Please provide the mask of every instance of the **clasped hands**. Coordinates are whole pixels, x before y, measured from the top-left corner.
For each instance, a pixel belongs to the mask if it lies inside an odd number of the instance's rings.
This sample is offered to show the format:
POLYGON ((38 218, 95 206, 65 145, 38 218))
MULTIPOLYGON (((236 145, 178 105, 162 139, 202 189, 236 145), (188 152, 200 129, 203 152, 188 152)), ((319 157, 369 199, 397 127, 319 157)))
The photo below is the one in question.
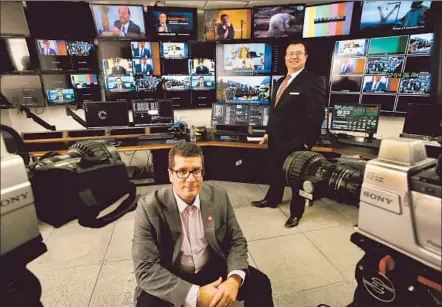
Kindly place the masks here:
POLYGON ((197 302, 197 306, 204 307, 220 307, 229 306, 236 301, 236 300, 241 283, 241 279, 238 275, 233 275, 223 282, 221 277, 214 282, 204 286, 200 287, 199 294, 197 302))

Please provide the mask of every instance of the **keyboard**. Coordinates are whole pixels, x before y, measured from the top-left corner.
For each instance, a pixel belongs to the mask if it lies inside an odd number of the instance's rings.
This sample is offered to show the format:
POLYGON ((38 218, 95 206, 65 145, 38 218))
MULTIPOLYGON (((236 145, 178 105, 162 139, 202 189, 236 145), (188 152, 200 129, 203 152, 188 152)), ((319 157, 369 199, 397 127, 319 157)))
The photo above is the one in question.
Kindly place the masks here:
POLYGON ((315 144, 317 146, 331 146, 332 144, 332 140, 328 139, 318 139, 315 144))
POLYGON ((137 140, 140 141, 159 140, 163 140, 174 139, 175 136, 174 133, 152 133, 154 134, 143 135, 138 137, 137 140))
POLYGON ((378 149, 380 148, 380 142, 379 140, 375 140, 371 143, 363 142, 358 142, 353 139, 339 138, 337 139, 337 143, 342 144, 354 146, 369 148, 378 149))

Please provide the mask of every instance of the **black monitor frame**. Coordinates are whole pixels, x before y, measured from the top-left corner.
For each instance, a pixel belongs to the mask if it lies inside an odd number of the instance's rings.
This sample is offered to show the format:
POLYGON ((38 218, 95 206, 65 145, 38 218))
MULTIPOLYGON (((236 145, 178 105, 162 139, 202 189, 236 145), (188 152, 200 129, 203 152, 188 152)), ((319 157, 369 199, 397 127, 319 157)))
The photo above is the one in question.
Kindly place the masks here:
POLYGON ((84 106, 83 108, 85 112, 85 117, 88 129, 91 128, 98 128, 117 127, 125 127, 129 126, 130 122, 129 121, 129 112, 128 108, 127 103, 126 101, 103 101, 99 102, 84 102, 84 106), (109 106, 113 104, 120 104, 122 108, 124 105, 126 112, 122 112, 118 113, 120 117, 125 117, 120 119, 124 120, 124 125, 91 125, 91 120, 89 119, 88 121, 88 106, 91 105, 95 105, 101 104, 103 106, 109 106))
POLYGON ((173 125, 174 121, 175 115, 173 107, 172 100, 168 99, 157 99, 149 98, 147 99, 137 99, 131 100, 131 107, 132 111, 133 125, 137 127, 169 127, 173 125), (163 103, 167 103, 170 104, 170 108, 172 109, 172 114, 171 116, 172 118, 170 123, 153 123, 149 124, 145 123, 138 123, 137 124, 135 115, 136 111, 134 111, 134 104, 138 102, 158 102, 159 104, 163 103))

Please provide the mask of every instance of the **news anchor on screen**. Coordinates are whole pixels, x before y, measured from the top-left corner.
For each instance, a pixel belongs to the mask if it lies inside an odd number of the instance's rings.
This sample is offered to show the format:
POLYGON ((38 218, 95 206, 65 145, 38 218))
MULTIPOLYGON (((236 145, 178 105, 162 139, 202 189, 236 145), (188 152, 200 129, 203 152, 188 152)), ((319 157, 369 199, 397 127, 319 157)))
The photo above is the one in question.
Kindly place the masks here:
POLYGON ((350 63, 348 59, 344 59, 341 65, 340 69, 340 73, 343 74, 349 74, 354 72, 354 65, 351 63, 350 63))
POLYGON ((237 58, 234 60, 233 67, 235 69, 254 69, 255 67, 252 59, 251 59, 249 50, 247 47, 243 46, 243 48, 242 46, 237 54, 237 58))
MULTIPOLYGON (((281 203, 286 182, 283 172, 283 166, 286 159, 292 152, 310 150, 315 143, 320 134, 325 108, 325 86, 320 78, 305 69, 305 65, 308 55, 308 51, 305 43, 298 41, 288 45, 285 55, 285 62, 288 72, 287 76, 277 81, 270 106, 268 123, 265 136, 260 143, 268 142, 268 160, 270 187, 264 199, 259 201, 253 201, 252 205, 259 208, 275 208, 281 203)), ((297 226, 301 219, 305 208, 305 202, 299 194, 299 187, 292 187, 292 198, 290 204, 290 216, 285 224, 286 229, 297 226)))
POLYGON ((364 92, 384 92, 386 89, 386 83, 381 81, 382 77, 380 76, 374 76, 372 79, 372 81, 366 83, 364 87, 364 92))
POLYGON ((113 76, 126 75, 127 71, 126 70, 123 66, 120 65, 120 60, 118 59, 116 59, 115 65, 116 66, 112 67, 112 74, 113 76))
POLYGON ((199 81, 197 85, 193 87, 200 88, 210 87, 209 86, 207 83, 207 82, 204 81, 204 77, 200 76, 199 79, 199 81))
POLYGON ((121 6, 118 10, 120 19, 115 21, 114 24, 114 33, 118 34, 120 36, 124 36, 137 35, 141 34, 141 32, 140 27, 130 20, 131 16, 130 10, 129 7, 125 6, 121 6))
POLYGON ((151 74, 153 73, 153 69, 151 65, 148 62, 147 64, 147 59, 143 58, 142 60, 141 58, 141 63, 135 65, 135 72, 138 73, 151 74))
POLYGON ((52 48, 51 49, 49 40, 44 40, 43 43, 43 47, 41 48, 40 49, 41 54, 46 55, 55 55, 57 54, 55 50, 55 49, 52 48))
POLYGON ((209 69, 208 67, 204 65, 203 60, 200 60, 199 62, 199 66, 197 66, 196 70, 196 74, 209 74, 210 72, 209 73, 209 69))
POLYGON ((145 48, 145 42, 138 42, 138 47, 136 48, 134 48, 134 57, 137 58, 151 58, 151 53, 149 49, 147 48, 145 48))
POLYGON ((155 27, 158 33, 159 32, 169 32, 169 30, 167 24, 167 17, 166 13, 162 12, 159 15, 158 19, 159 23, 156 24, 155 27))

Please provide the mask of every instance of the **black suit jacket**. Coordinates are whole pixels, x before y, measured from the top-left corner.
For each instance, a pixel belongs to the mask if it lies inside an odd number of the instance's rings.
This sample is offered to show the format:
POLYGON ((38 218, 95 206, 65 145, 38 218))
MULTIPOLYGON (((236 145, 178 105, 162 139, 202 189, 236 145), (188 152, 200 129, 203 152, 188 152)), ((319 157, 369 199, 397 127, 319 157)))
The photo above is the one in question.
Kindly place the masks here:
POLYGON ((196 69, 196 74, 209 74, 209 70, 208 67, 204 66, 200 67, 202 66, 197 66, 196 69))
MULTIPOLYGON (((134 34, 140 34, 141 32, 140 27, 130 20, 129 23, 128 30, 127 28, 127 33, 134 34)), ((121 24, 120 20, 118 20, 114 22, 114 27, 118 27, 116 28, 121 29, 121 24)))
POLYGON ((277 92, 281 84, 285 78, 281 78, 277 83, 273 92, 269 113, 268 125, 266 130, 269 137, 269 149, 290 153, 289 152, 300 150, 305 150, 304 145, 307 145, 309 149, 314 145, 320 133, 321 125, 324 117, 325 97, 324 86, 320 78, 304 69, 289 85, 285 90, 280 99, 276 107, 274 106, 277 92))

